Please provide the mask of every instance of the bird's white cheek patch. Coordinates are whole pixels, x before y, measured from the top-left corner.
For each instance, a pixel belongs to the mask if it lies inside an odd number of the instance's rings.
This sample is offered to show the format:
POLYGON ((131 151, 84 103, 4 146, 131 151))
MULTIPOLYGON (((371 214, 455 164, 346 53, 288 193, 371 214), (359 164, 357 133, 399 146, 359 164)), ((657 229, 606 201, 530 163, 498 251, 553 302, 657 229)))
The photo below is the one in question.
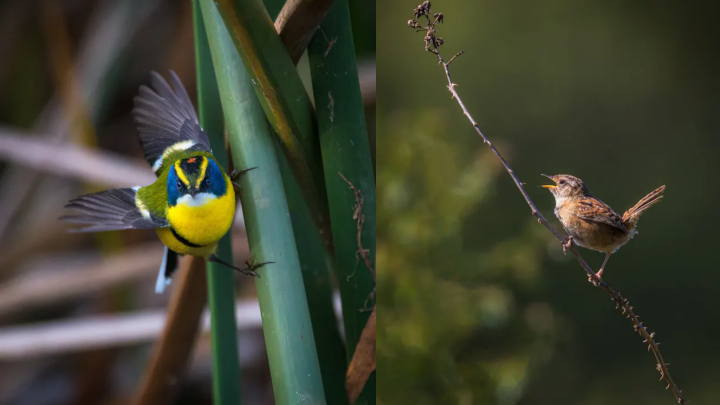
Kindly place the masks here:
POLYGON ((177 204, 186 206, 191 207, 201 206, 217 198, 214 194, 208 193, 198 193, 194 198, 188 194, 184 195, 177 200, 177 204))

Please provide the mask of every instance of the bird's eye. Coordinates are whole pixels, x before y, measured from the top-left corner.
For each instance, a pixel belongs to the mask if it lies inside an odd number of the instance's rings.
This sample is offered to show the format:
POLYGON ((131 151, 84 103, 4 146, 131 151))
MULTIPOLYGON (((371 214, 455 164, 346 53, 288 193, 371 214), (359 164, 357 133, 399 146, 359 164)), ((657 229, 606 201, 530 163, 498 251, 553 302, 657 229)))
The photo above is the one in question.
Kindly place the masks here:
POLYGON ((183 185, 182 184, 182 183, 179 179, 177 182, 177 186, 178 190, 181 190, 183 185))
POLYGON ((205 180, 206 185, 208 185, 208 187, 211 183, 211 181, 209 177, 208 176, 205 180))
POLYGON ((567 182, 565 180, 561 180, 560 182, 559 180, 559 185, 563 185, 567 182))

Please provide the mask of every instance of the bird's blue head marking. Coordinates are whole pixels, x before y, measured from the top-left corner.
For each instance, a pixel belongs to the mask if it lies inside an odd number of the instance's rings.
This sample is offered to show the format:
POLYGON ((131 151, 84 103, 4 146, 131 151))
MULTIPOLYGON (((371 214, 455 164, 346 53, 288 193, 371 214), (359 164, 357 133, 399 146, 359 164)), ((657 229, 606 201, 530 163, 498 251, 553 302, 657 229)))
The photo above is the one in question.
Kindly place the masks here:
POLYGON ((200 194, 210 194, 216 197, 220 197, 226 194, 227 190, 227 186, 222 172, 214 160, 203 156, 193 157, 182 160, 170 167, 167 180, 168 202, 169 206, 175 206, 178 200, 184 196, 189 195, 193 197, 200 194))
POLYGON ((174 166, 171 166, 168 175, 167 183, 168 201, 169 206, 176 206, 178 198, 185 194, 184 185, 179 179, 176 171, 174 166))
POLYGON ((211 193, 218 197, 225 195, 227 191, 227 186, 221 170, 213 159, 208 159, 208 165, 206 171, 204 180, 200 186, 200 192, 211 193))

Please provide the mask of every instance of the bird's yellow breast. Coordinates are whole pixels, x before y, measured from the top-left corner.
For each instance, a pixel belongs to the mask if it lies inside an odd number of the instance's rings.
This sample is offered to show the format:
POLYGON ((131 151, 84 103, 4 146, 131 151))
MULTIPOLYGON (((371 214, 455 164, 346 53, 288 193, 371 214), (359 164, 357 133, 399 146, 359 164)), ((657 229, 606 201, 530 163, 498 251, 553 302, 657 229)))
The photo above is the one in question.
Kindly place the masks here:
POLYGON ((219 197, 209 194, 200 194, 193 198, 186 196, 178 200, 177 205, 167 208, 167 218, 170 224, 170 228, 160 228, 156 231, 164 244, 174 251, 180 253, 198 256, 206 256, 212 252, 218 240, 228 232, 232 223, 236 206, 234 191, 233 187, 228 178, 226 178, 227 191, 224 195, 219 197), (173 230, 182 238, 178 238, 173 234, 173 230), (186 242, 197 246, 189 246, 186 242))
POLYGON ((189 246, 175 237, 170 228, 165 228, 157 228, 156 232, 160 240, 171 250, 178 253, 195 256, 206 257, 215 251, 218 242, 198 247, 189 246))

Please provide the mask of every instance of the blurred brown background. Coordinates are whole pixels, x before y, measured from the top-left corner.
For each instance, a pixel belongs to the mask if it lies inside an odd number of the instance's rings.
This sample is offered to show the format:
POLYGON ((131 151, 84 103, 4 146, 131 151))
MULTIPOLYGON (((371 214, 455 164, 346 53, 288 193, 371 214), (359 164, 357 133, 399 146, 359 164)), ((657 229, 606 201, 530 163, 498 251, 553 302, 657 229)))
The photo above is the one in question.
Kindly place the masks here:
MULTIPOLYGON (((716 282, 720 187, 720 99, 718 3, 704 2, 598 0, 592 1, 550 0, 545 2, 433 0, 432 11, 444 13, 445 23, 437 27, 446 60, 461 49, 467 51, 450 66, 459 93, 484 132, 506 157, 544 215, 556 225, 551 194, 538 186, 547 182, 540 174, 570 173, 583 179, 595 195, 622 213, 654 188, 667 184, 666 198, 642 217, 637 237, 610 259, 604 280, 626 296, 657 339, 675 380, 691 403, 718 403, 720 283, 716 282)), ((419 1, 386 1, 378 13, 378 260, 379 317, 378 332, 379 403, 388 404, 675 404, 655 368, 654 357, 602 290, 593 288, 572 256, 563 256, 558 242, 536 221, 512 181, 474 131, 447 90, 447 82, 434 54, 424 51, 423 36, 406 25, 419 1)), ((581 249, 582 256, 596 269, 602 264, 603 254, 581 249)))
MULTIPOLYGON (((196 89, 191 0, 157 0, 29 0, 0 1, 0 245, 0 404, 26 405, 126 403, 136 391, 153 343, 163 326, 165 309, 173 287, 163 295, 154 295, 155 280, 163 249, 154 232, 134 231, 93 234, 67 234, 67 226, 57 222, 67 200, 79 194, 112 187, 143 185, 153 181, 153 174, 144 161, 129 111, 140 84, 149 84, 151 69, 167 77, 169 68, 177 72, 194 100, 196 89)), ((267 360, 253 284, 237 278, 243 404, 273 404, 267 360)), ((368 121, 374 124, 375 94, 375 10, 373 1, 350 0, 361 83, 368 121)), ((205 316, 203 334, 199 337, 185 380, 167 382, 176 386, 174 404, 210 404, 212 391, 208 320, 205 316)), ((248 256, 241 211, 233 228, 235 260, 240 265, 248 256)), ((298 68, 304 80, 309 80, 308 62, 303 59, 298 68)))

